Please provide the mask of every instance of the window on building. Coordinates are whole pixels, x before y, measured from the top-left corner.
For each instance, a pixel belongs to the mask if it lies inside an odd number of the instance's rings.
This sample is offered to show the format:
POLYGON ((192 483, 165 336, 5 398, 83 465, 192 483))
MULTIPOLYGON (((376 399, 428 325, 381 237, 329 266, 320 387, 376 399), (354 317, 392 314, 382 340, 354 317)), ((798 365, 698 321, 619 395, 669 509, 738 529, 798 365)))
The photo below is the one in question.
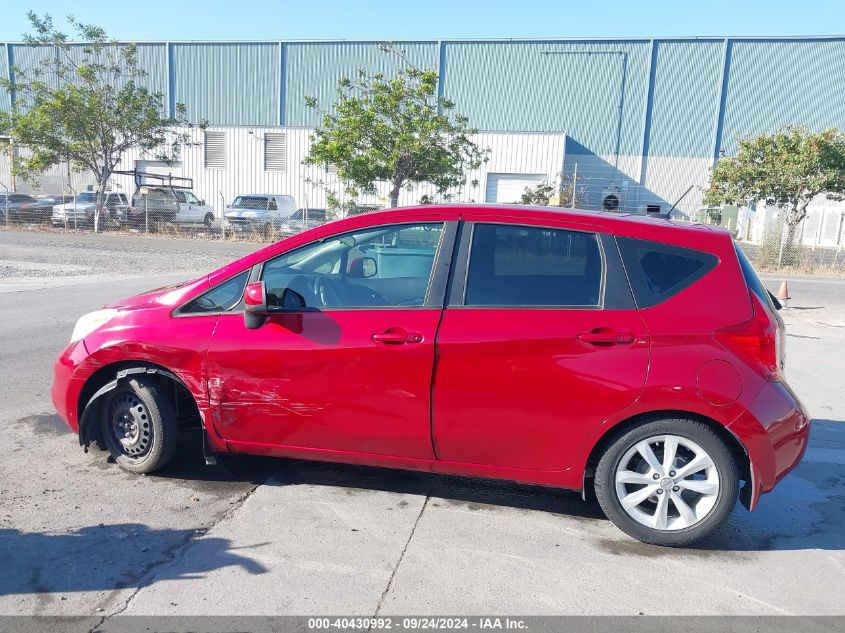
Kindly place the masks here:
POLYGON ((287 162, 287 137, 286 133, 265 133, 264 138, 264 169, 267 171, 285 171, 287 162))
POLYGON ((204 164, 206 169, 225 169, 226 165, 226 137, 225 132, 219 131, 205 131, 204 158, 204 164))
POLYGON ((596 234, 547 228, 509 225, 478 224, 474 228, 466 287, 465 304, 496 306, 598 306, 600 302, 602 271, 602 262, 596 234))

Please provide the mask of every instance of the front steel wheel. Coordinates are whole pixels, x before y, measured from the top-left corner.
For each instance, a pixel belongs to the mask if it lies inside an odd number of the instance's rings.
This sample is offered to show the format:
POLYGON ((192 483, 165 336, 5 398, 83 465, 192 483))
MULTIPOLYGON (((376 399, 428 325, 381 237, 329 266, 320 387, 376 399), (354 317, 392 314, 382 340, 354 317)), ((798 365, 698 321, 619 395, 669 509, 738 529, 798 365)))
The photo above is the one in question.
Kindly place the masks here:
POLYGON ((730 450, 712 429, 699 421, 684 419, 665 419, 647 423, 624 434, 611 444, 599 461, 595 481, 597 498, 608 517, 623 531, 644 542, 672 546, 687 545, 707 535, 726 519, 735 505, 738 492, 738 469, 730 450))
POLYGON ((166 465, 172 458, 177 444, 178 425, 175 411, 169 399, 160 393, 154 380, 145 376, 124 380, 105 402, 101 419, 101 435, 107 448, 118 465, 128 471, 138 473, 150 473, 166 465))

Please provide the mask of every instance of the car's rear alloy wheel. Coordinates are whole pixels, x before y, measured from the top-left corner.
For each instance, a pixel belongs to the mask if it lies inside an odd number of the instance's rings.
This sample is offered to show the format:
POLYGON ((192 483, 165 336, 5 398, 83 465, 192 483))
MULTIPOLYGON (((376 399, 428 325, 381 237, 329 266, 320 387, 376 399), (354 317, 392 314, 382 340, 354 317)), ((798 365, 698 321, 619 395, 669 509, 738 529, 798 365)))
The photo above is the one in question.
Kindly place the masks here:
POLYGON ((735 504, 738 491, 737 466, 728 448, 717 434, 705 424, 694 420, 674 419, 654 421, 636 428, 617 439, 602 456, 596 471, 596 493, 603 510, 620 529, 642 541, 662 545, 679 546, 686 545, 708 534, 727 518, 735 504))
POLYGON ((146 377, 128 378, 111 394, 104 408, 104 414, 101 420, 101 432, 107 448, 118 465, 131 472, 150 473, 162 467, 172 458, 177 442, 178 428, 175 411, 168 398, 160 394, 154 382, 146 377))

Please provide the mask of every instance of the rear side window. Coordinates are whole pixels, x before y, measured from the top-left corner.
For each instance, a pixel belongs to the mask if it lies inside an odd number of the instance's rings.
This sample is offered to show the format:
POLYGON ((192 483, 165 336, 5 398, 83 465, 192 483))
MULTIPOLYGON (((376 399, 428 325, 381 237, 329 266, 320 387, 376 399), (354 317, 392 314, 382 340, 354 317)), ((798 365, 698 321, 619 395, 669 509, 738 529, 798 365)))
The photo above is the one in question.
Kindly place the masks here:
POLYGON ((719 259, 712 254, 682 247, 644 240, 622 237, 617 237, 617 241, 629 278, 636 302, 639 308, 646 308, 656 305, 677 294, 705 275, 717 265, 719 259))
POLYGON ((546 306, 595 307, 600 304, 602 281, 602 260, 596 234, 547 228, 507 225, 479 224, 474 227, 466 286, 465 305, 510 306, 546 306))

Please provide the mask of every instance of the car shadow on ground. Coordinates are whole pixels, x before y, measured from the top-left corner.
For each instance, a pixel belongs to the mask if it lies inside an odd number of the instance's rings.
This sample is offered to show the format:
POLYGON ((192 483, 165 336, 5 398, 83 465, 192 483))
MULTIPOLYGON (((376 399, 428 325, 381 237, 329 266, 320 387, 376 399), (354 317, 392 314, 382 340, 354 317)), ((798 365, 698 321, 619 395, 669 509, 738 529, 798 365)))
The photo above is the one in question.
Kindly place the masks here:
POLYGON ((4 568, 14 573, 0 573, 0 595, 57 593, 112 590, 139 586, 150 571, 156 568, 156 581, 197 578, 217 569, 238 565, 251 574, 265 574, 266 568, 240 551, 235 551, 228 539, 208 537, 194 541, 192 547, 200 549, 198 557, 187 564, 167 565, 173 558, 176 551, 197 535, 197 531, 188 529, 154 529, 137 522, 83 527, 59 533, 41 532, 22 532, 16 529, 0 528, 0 555, 4 568))

